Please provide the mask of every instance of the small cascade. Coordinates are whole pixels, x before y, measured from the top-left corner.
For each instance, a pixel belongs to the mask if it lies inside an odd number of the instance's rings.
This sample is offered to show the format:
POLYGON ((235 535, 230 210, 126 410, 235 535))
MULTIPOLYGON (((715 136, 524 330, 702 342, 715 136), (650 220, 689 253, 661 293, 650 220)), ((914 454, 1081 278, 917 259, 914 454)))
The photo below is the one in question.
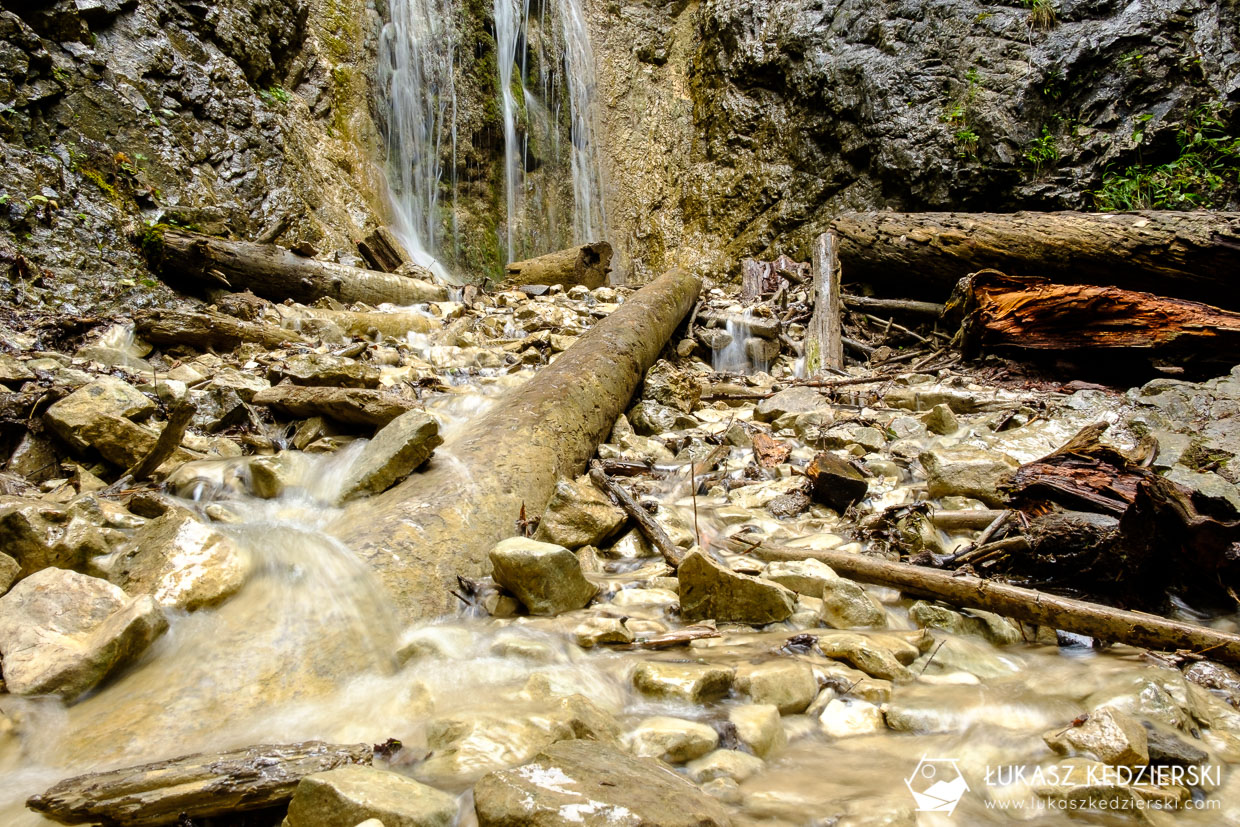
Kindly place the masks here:
POLYGON ((748 321, 750 317, 747 310, 744 317, 728 317, 725 324, 726 343, 712 350, 712 366, 715 371, 746 374, 769 371, 771 361, 761 355, 765 349, 761 346, 761 340, 756 338, 748 321))

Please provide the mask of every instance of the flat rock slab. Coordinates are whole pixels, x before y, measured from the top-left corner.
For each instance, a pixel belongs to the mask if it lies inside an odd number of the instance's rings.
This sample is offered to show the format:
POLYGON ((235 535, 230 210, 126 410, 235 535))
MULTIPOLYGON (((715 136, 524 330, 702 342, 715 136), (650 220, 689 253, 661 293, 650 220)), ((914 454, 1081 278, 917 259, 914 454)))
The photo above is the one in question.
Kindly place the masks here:
POLYGON ((413 410, 401 415, 382 428, 366 446, 351 469, 342 489, 342 500, 381 493, 425 463, 443 440, 439 435, 438 421, 424 411, 413 410))
POLYGON ((480 827, 512 827, 535 824, 541 827, 699 827, 720 827, 731 824, 725 809, 715 800, 657 760, 631 757, 604 744, 580 740, 557 743, 536 756, 532 763, 486 775, 474 788, 475 807, 480 827))
POLYGON ((734 622, 761 625, 783 621, 794 612, 796 600, 795 593, 779 584, 731 571, 701 552, 694 552, 685 558, 678 570, 682 616, 688 620, 713 619, 722 622, 734 622))
POLYGON ((284 823, 288 827, 354 827, 369 819, 377 819, 386 827, 450 827, 455 822, 458 808, 454 796, 397 773, 359 765, 350 765, 304 777, 297 786, 284 823))
POLYGON ((160 607, 148 595, 132 600, 120 589, 104 580, 50 567, 23 579, 0 600, 0 655, 3 659, 3 673, 9 693, 26 695, 54 693, 73 699, 96 685, 117 668, 131 662, 167 629, 168 624, 160 607))
POLYGON ((415 402, 380 391, 367 389, 314 387, 290 385, 281 385, 261 390, 254 394, 252 401, 258 405, 265 405, 290 416, 306 418, 314 416, 321 416, 346 424, 382 427, 408 411, 415 409, 415 402))

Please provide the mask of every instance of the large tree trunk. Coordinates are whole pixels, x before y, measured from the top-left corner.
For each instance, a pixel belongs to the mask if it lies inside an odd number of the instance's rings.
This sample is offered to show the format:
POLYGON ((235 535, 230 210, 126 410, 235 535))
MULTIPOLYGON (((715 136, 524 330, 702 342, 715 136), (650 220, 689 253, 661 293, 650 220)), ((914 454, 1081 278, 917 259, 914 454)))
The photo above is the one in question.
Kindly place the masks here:
POLYGON ((289 801, 302 777, 352 764, 370 765, 374 759, 372 749, 368 744, 334 745, 314 741, 280 746, 254 746, 217 754, 196 754, 159 762, 69 778, 27 801, 30 808, 64 824, 101 823, 131 827, 154 827, 219 816, 237 819, 238 813, 280 806, 289 801))
POLYGON ((902 294, 942 299, 961 277, 991 267, 1013 275, 1045 277, 1058 282, 1109 285, 1196 300, 1227 307, 1240 307, 1240 293, 1234 289, 1237 255, 1240 250, 1240 213, 1151 211, 1138 213, 1020 212, 1008 214, 926 213, 849 213, 836 217, 830 226, 840 238, 839 255, 849 279, 886 285, 902 294))
POLYGON ((378 572, 406 621, 452 612, 457 576, 474 577, 485 572, 487 552, 495 542, 514 535, 523 504, 530 515, 542 512, 559 478, 578 475, 627 405, 638 384, 696 300, 701 282, 689 273, 673 269, 643 288, 526 384, 503 397, 495 407, 437 450, 426 471, 415 474, 388 493, 351 505, 333 531, 378 572))
POLYGON ((448 299, 448 288, 425 280, 361 269, 300 256, 277 245, 228 240, 174 229, 166 229, 147 237, 144 243, 151 265, 170 279, 197 286, 227 285, 233 291, 250 290, 257 295, 276 301, 287 299, 307 303, 327 296, 343 302, 386 303, 405 305, 448 299))
POLYGON ((594 289, 607 284, 613 248, 606 242, 596 242, 559 251, 523 261, 510 263, 506 268, 505 284, 516 286, 534 284, 571 286, 582 285, 594 289))

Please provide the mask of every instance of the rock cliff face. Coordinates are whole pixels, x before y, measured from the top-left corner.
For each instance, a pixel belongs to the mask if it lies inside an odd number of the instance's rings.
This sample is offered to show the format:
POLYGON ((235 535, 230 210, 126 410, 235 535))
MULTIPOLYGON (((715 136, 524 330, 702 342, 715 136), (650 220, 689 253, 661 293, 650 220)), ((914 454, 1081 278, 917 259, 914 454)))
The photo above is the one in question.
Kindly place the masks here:
MULTIPOLYGON (((808 253, 808 242, 840 209, 939 209, 1094 208, 1109 172, 1122 181, 1135 165, 1155 167, 1182 157, 1181 139, 1240 135, 1240 6, 1233 0, 1059 0, 1003 3, 950 0, 710 0, 699 3, 619 3, 595 0, 592 15, 604 105, 613 243, 639 280, 671 263, 697 264, 718 275, 735 275, 738 256, 808 253)), ((1184 194, 1216 206, 1236 205, 1236 152, 1217 161, 1220 185, 1203 176, 1179 185, 1184 194)))
POLYGON ((162 301, 169 295, 149 274, 132 239, 153 222, 170 222, 243 237, 278 236, 285 242, 304 241, 325 250, 353 250, 352 240, 378 219, 382 205, 381 149, 370 106, 379 15, 362 0, 228 0, 208 3, 141 0, 60 0, 48 3, 4 3, 0 15, 0 152, 6 173, 0 185, 0 267, 6 270, 1 300, 19 312, 52 309, 72 314, 102 312, 162 301))

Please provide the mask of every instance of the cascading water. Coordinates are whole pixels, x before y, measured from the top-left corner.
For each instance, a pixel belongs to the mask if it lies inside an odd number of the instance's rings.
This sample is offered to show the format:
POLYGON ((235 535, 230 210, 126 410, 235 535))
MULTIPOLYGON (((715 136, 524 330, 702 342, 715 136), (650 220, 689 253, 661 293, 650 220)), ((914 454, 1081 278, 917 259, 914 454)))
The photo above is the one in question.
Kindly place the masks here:
POLYGON ((455 69, 457 47, 456 10, 453 0, 390 0, 391 18, 382 31, 379 73, 385 108, 385 139, 388 155, 389 183, 395 221, 394 230, 416 261, 445 279, 449 275, 436 258, 440 232, 439 199, 444 172, 442 158, 444 140, 451 141, 453 193, 456 189, 457 99, 455 69))
POLYGON ((580 0, 560 0, 560 11, 565 43, 565 70, 569 93, 572 124, 572 147, 571 160, 574 191, 574 243, 586 243, 605 238, 606 224, 601 191, 600 166, 593 134, 592 108, 594 104, 595 80, 593 57, 580 0))
MULTIPOLYGON (((513 85, 517 50, 529 9, 528 0, 495 0, 493 7, 500 93, 503 118, 504 156, 506 255, 510 260, 515 245, 518 189, 521 179, 519 166, 517 127, 517 105, 513 85)), ((524 77, 518 76, 523 97, 525 96, 524 77)))
POLYGON ((725 329, 728 339, 723 346, 712 350, 712 367, 719 372, 741 373, 746 374, 758 371, 767 371, 770 367, 769 361, 755 357, 751 350, 749 342, 754 335, 748 320, 748 310, 744 318, 730 317, 726 320, 725 329))

